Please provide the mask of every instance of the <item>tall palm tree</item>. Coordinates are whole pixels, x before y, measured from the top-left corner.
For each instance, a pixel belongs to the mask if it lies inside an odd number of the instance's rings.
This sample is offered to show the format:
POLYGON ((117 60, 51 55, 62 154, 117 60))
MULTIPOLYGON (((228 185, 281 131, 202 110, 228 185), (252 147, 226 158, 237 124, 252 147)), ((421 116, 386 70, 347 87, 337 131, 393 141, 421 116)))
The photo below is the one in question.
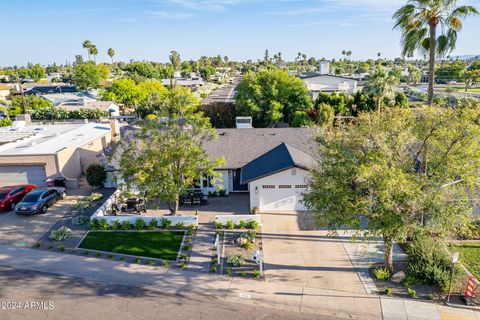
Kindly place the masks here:
POLYGON ((89 40, 85 40, 82 45, 83 48, 87 50, 88 58, 89 62, 90 60, 90 51, 92 46, 92 42, 89 40))
POLYGON ((407 56, 418 50, 424 50, 429 52, 429 74, 428 97, 428 104, 431 105, 433 101, 433 97, 435 78, 435 60, 437 56, 443 56, 455 49, 458 32, 462 29, 462 19, 473 14, 478 14, 477 9, 472 6, 457 6, 458 0, 408 0, 407 4, 396 11, 393 17, 395 21, 394 29, 399 29, 402 33, 403 56, 407 56), (440 26, 440 34, 437 36, 438 30, 440 26))
POLYGON ((363 89, 365 93, 374 95, 376 99, 376 106, 377 112, 380 112, 383 98, 393 92, 393 86, 397 85, 400 81, 394 75, 388 72, 382 67, 377 67, 375 71, 371 74, 369 79, 366 83, 363 89))
POLYGON ((341 53, 344 59, 345 59, 346 52, 344 49, 341 53))
POLYGON ((111 60, 113 66, 114 62, 113 58, 115 54, 115 52, 113 48, 109 48, 107 52, 108 56, 112 59, 111 60))
POLYGON ((352 51, 347 51, 346 54, 349 59, 352 55, 352 51))
POLYGON ((99 52, 96 46, 92 44, 89 50, 89 53, 94 57, 94 61, 96 65, 96 56, 97 56, 99 52))

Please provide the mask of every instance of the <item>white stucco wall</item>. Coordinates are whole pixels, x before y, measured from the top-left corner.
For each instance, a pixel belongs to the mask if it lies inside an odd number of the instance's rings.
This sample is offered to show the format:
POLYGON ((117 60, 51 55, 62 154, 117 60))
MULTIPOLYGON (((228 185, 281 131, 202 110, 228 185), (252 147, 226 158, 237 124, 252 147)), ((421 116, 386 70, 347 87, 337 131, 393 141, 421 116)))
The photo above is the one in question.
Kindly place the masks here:
POLYGON ((323 75, 321 76, 315 77, 303 79, 303 80, 309 91, 313 92, 326 91, 345 92, 351 94, 355 93, 357 89, 357 81, 353 79, 349 79, 327 75, 323 75))
POLYGON ((302 193, 307 190, 304 188, 296 188, 296 186, 307 185, 310 175, 308 171, 298 168, 293 168, 253 181, 249 183, 250 191, 250 207, 251 209, 255 207, 259 208, 261 212, 290 211, 302 211, 306 209, 301 203, 302 197, 302 193), (263 186, 275 186, 275 189, 264 189, 263 186), (291 185, 291 188, 279 188, 280 185, 284 186, 291 185))
POLYGON ((212 192, 217 191, 217 192, 222 189, 226 190, 226 194, 228 195, 229 194, 231 190, 229 180, 229 171, 227 170, 219 170, 215 171, 220 174, 219 175, 214 183, 212 188, 203 188, 203 178, 201 182, 202 188, 202 190, 204 194, 208 194, 208 192, 212 192))

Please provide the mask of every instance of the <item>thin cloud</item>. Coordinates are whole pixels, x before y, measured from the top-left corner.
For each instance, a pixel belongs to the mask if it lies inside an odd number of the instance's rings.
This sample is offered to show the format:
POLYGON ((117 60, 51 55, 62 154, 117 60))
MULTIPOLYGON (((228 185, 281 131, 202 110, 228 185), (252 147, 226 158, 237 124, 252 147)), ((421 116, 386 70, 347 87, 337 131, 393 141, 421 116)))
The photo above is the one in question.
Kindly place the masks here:
POLYGON ((189 19, 193 17, 193 14, 187 13, 170 12, 164 11, 150 11, 146 13, 148 14, 150 18, 158 19, 173 20, 184 20, 189 19))

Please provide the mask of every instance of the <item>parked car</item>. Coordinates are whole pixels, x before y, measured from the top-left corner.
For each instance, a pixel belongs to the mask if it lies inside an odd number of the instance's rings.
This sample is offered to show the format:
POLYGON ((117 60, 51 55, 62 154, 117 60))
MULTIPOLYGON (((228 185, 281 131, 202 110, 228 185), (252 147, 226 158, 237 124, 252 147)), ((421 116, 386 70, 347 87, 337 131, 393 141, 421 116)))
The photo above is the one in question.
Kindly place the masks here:
POLYGON ((21 202, 16 205, 15 209, 16 215, 32 215, 38 213, 46 213, 48 207, 52 205, 60 199, 64 199, 66 197, 65 188, 61 187, 53 187, 45 189, 37 190, 31 192, 24 197, 21 202))
POLYGON ((17 203, 19 203, 25 195, 37 187, 33 184, 27 184, 29 185, 14 186, 0 187, 0 211, 9 210, 14 210, 17 203))

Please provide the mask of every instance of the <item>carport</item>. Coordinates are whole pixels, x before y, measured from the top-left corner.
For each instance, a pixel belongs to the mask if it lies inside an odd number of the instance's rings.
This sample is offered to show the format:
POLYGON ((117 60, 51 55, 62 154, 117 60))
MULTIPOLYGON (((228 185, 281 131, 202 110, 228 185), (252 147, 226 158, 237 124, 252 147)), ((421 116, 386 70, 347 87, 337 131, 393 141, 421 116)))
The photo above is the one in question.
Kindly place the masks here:
POLYGON ((44 165, 0 165, 0 186, 15 185, 30 184, 34 184, 38 186, 44 186, 47 177, 44 165))

